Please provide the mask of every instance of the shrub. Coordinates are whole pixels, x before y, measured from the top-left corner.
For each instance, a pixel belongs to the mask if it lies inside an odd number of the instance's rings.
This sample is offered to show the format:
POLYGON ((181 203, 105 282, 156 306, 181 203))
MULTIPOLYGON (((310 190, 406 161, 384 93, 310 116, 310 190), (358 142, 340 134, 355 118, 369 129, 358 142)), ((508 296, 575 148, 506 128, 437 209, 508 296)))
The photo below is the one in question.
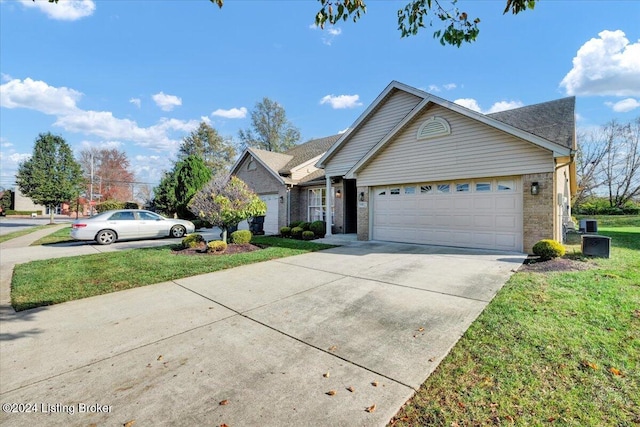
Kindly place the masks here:
POLYGON ((237 244, 246 244, 251 242, 252 236, 251 232, 248 230, 238 230, 232 233, 231 234, 231 242, 237 244))
POLYGON ((291 235, 291 228, 285 226, 280 229, 280 232, 281 236, 286 237, 290 237, 291 235))
POLYGON ((303 230, 301 227, 293 227, 291 230, 291 235, 295 238, 301 238, 303 230))
POLYGON ((315 238, 315 236, 314 232, 309 230, 306 230, 302 232, 302 239, 305 240, 311 240, 315 238))
POLYGON ((111 210, 124 209, 125 203, 110 199, 96 205, 96 210, 100 213, 105 212, 111 210))
POLYGON ((195 233, 191 233, 193 234, 189 234, 183 238, 182 242, 182 246, 185 248, 194 248, 199 247, 202 243, 206 243, 204 238, 201 234, 195 233))
POLYGON ((309 222, 303 222, 298 225, 298 227, 299 227, 306 231, 307 230, 309 230, 310 224, 309 222))
POLYGON ((554 240, 548 239, 544 239, 537 242, 533 247, 533 253, 542 259, 547 260, 565 255, 565 249, 563 245, 558 242, 554 240))
POLYGON ((221 240, 213 240, 215 241, 211 241, 207 244, 207 248, 209 252, 220 253, 222 253, 226 251, 227 247, 227 243, 221 240))
POLYGON ((321 238, 325 236, 326 227, 326 223, 323 221, 315 221, 310 224, 309 230, 313 232, 316 236, 321 238))
POLYGON ((290 223, 289 226, 292 229, 299 226, 299 225, 303 223, 303 221, 294 221, 290 223))
POLYGON ((139 209, 140 207, 137 203, 133 202, 126 202, 123 205, 125 210, 126 209, 139 209))

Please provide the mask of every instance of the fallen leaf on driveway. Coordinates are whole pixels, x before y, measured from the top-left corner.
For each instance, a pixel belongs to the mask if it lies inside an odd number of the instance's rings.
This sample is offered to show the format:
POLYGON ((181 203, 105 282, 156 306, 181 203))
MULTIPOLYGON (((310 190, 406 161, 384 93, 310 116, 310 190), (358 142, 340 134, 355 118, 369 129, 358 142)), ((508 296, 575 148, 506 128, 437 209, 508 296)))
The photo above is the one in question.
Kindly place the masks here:
POLYGON ((373 405, 365 409, 366 412, 372 413, 376 410, 376 406, 374 403, 373 405))
POLYGON ((161 356, 160 354, 157 359, 157 361, 161 361, 163 358, 162 354, 161 356))
POLYGON ((349 386, 347 389, 348 391, 352 393, 356 391, 355 390, 352 386, 349 386))
POLYGON ((418 330, 418 332, 423 332, 425 330, 424 327, 420 327, 418 330))
POLYGON ((229 400, 226 399, 221 401, 220 400, 219 405, 225 406, 223 405, 227 405, 229 404, 229 400))
POLYGON ((336 395, 336 391, 335 390, 331 390, 326 393, 326 394, 330 396, 332 396, 336 395))
POLYGON ((134 425, 136 421, 135 420, 135 419, 128 421, 123 424, 124 427, 130 427, 134 425))
POLYGON ((329 348, 328 350, 330 351, 334 351, 337 350, 337 346, 334 345, 330 347, 329 348))
POLYGON ((330 374, 328 370, 324 375, 323 373, 323 377, 328 378, 330 377, 330 374))
POLYGON ((375 387, 379 386, 378 385, 378 382, 376 381, 374 381, 370 384, 375 387))

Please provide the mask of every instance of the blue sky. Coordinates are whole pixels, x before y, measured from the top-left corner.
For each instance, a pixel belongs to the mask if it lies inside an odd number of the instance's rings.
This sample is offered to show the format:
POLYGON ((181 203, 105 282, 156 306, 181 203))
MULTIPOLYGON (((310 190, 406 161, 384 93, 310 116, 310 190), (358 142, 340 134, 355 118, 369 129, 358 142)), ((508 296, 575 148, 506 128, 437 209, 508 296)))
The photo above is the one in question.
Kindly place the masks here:
POLYGON ((127 152, 137 181, 156 184, 163 170, 170 169, 180 141, 204 119, 223 135, 237 140, 238 130, 250 127, 250 110, 265 96, 283 105, 291 122, 300 129, 304 141, 345 131, 393 79, 485 113, 576 95, 579 130, 588 130, 614 118, 626 122, 640 115, 640 1, 540 1, 534 10, 515 16, 502 14, 505 1, 459 0, 459 8, 481 19, 479 41, 458 48, 441 46, 432 36, 434 29, 426 28, 417 36, 402 39, 397 29, 396 11, 407 2, 369 0, 367 13, 355 24, 349 21, 321 30, 311 25, 320 3, 310 0, 228 0, 221 10, 206 0, 141 0, 137 1, 61 0, 57 5, 41 0, 0 0, 0 186, 12 188, 18 163, 29 156, 38 133, 49 132, 63 136, 76 152, 92 146, 114 148, 127 152))

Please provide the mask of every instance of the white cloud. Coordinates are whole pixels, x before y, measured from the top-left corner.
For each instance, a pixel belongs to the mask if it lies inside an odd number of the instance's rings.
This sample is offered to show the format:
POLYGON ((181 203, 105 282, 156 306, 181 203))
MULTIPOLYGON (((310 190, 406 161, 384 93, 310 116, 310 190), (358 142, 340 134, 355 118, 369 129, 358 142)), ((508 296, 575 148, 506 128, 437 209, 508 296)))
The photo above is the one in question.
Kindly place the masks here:
POLYGON ((131 98, 129 101, 129 103, 131 103, 138 107, 139 109, 141 106, 141 99, 139 98, 131 98))
POLYGON ((522 107, 523 103, 519 101, 500 101, 495 103, 487 110, 483 110, 475 99, 469 98, 462 98, 454 101, 454 103, 483 114, 488 114, 512 109, 522 107))
POLYGON ((606 105, 610 107, 616 112, 628 112, 640 107, 640 101, 633 98, 628 98, 623 100, 622 100, 615 103, 611 102, 605 102, 605 106, 606 105))
POLYGON ((331 95, 326 95, 320 100, 320 104, 330 104, 332 108, 336 109, 340 109, 353 108, 364 105, 359 101, 359 95, 341 95, 337 96, 331 95))
POLYGON ((314 24, 310 24, 308 28, 314 30, 323 30, 323 36, 321 37, 322 43, 326 45, 331 46, 335 38, 342 34, 342 29, 338 27, 332 26, 328 26, 323 29, 314 24))
POLYGON ((200 121, 210 125, 211 123, 211 119, 209 117, 205 116, 201 116, 200 121))
POLYGON ((448 90, 452 90, 457 88, 457 85, 454 83, 450 83, 443 85, 444 89, 448 90))
POLYGON ((111 150, 112 149, 118 149, 123 146, 123 143, 119 141, 106 141, 94 142, 84 140, 80 144, 83 149, 90 149, 94 147, 101 149, 111 150))
POLYGON ((8 74, 4 73, 0 73, 0 80, 4 83, 13 80, 13 78, 8 74))
POLYGON ((182 99, 178 97, 173 95, 169 95, 165 94, 162 91, 153 95, 152 98, 158 107, 165 111, 171 111, 177 106, 182 106, 182 99))
POLYGON ((509 110, 522 107, 523 103, 519 101, 500 101, 493 104, 484 114, 488 114, 502 111, 509 110))
POLYGON ((48 114, 66 114, 77 110, 76 102, 82 97, 82 93, 65 87, 53 87, 42 81, 35 81, 27 77, 24 81, 17 79, 12 80, 4 84, 0 85, 0 106, 6 108, 27 108, 39 111, 48 114))
POLYGON ((20 0, 25 7, 38 9, 52 19, 59 20, 74 21, 92 15, 95 10, 96 6, 93 0, 64 0, 57 3, 50 3, 46 0, 20 0))
POLYGON ((228 110, 218 109, 211 113, 212 116, 216 116, 225 118, 230 119, 238 119, 245 118, 247 114, 248 110, 244 106, 239 108, 232 108, 228 110))
POLYGON ((640 96, 640 39, 635 43, 630 43, 622 30, 610 31, 605 30, 599 33, 599 38, 593 38, 581 46, 573 60, 573 67, 560 83, 560 86, 565 88, 568 95, 584 95, 640 96))
POLYGON ((449 83, 441 86, 433 84, 429 85, 428 88, 427 92, 434 93, 440 92, 443 90, 448 90, 446 91, 452 90, 457 88, 457 85, 454 83, 449 83))
POLYGON ((441 91, 440 87, 437 85, 429 85, 427 91, 431 93, 436 93, 441 91))
POLYGON ((479 105, 475 99, 467 98, 463 98, 455 100, 454 99, 454 103, 462 106, 477 112, 481 112, 481 109, 479 105))

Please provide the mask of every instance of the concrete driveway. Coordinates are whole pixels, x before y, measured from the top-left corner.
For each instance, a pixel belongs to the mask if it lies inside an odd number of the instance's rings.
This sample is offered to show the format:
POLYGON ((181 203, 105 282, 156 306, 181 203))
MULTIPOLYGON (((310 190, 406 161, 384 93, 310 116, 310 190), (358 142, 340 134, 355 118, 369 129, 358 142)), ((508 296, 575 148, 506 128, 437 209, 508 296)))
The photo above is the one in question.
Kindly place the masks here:
POLYGON ((526 255, 427 246, 366 242, 169 282, 20 313, 1 321, 0 400, 4 409, 32 410, 28 413, 1 413, 1 425, 122 425, 135 419, 135 425, 215 425, 242 426, 323 425, 366 426, 385 425, 432 371, 524 259, 526 255))

